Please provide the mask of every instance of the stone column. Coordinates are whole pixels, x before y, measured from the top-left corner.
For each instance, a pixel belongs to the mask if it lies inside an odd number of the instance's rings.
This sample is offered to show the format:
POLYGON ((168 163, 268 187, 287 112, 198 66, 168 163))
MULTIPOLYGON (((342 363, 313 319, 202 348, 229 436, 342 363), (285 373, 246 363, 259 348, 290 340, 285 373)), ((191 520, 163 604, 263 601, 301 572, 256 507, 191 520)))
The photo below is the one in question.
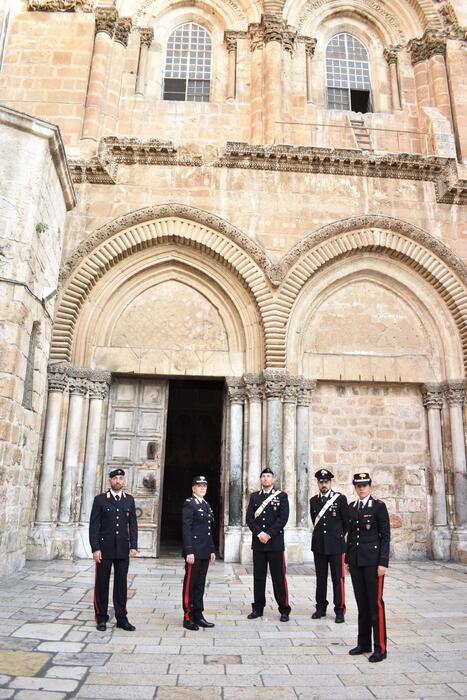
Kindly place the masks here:
POLYGON ((106 101, 104 112, 104 117, 102 135, 115 134, 119 115, 121 88, 128 40, 132 25, 132 20, 128 17, 120 17, 116 21, 112 54, 106 101))
POLYGON ((307 102, 312 102, 312 61, 316 46, 317 41, 315 38, 307 37, 303 37, 303 41, 305 46, 306 70, 306 96, 307 102))
POLYGON ((244 377, 246 395, 248 399, 249 411, 248 440, 248 463, 247 486, 248 495, 258 489, 261 467, 262 425, 262 410, 263 392, 262 378, 261 374, 245 374, 244 377))
POLYGON ((296 468, 296 441, 297 397, 302 378, 289 376, 283 394, 283 468, 282 489, 288 493, 290 511, 289 522, 289 526, 294 527, 296 522, 296 497, 297 491, 296 468))
POLYGON ((89 78, 83 125, 82 138, 96 141, 99 137, 101 116, 103 108, 103 103, 107 95, 107 82, 112 50, 112 39, 118 15, 116 7, 97 7, 95 13, 96 33, 89 78))
POLYGON ((426 61, 426 52, 424 44, 421 39, 413 39, 408 42, 407 47, 410 53, 411 61, 414 71, 417 101, 420 109, 430 106, 431 102, 431 92, 429 76, 426 61))
POLYGON ((232 377, 226 379, 230 408, 230 437, 229 441, 230 447, 229 472, 229 521, 225 536, 225 545, 224 558, 225 562, 240 561, 243 488, 243 412, 245 397, 245 388, 243 378, 232 377))
POLYGON ((66 365, 61 364, 48 366, 48 398, 45 423, 42 458, 36 517, 36 523, 48 523, 52 521, 52 515, 54 487, 56 476, 56 463, 63 397, 68 381, 66 365))
POLYGON ((237 53, 237 32, 231 31, 226 31, 224 34, 228 55, 228 69, 227 92, 227 100, 234 100, 236 96, 236 75, 237 53))
POLYGON ((283 115, 282 109, 284 98, 281 88, 282 64, 282 56, 283 20, 277 18, 273 15, 263 15, 262 20, 264 32, 263 67, 263 84, 264 88, 263 97, 264 140, 267 145, 276 143, 276 136, 281 133, 282 127, 281 123, 283 115))
POLYGON ((302 379, 297 396, 297 435, 296 439, 297 451, 297 496, 296 509, 297 517, 296 519, 297 527, 308 530, 309 514, 309 453, 310 449, 309 434, 309 425, 310 421, 309 410, 312 393, 316 386, 316 382, 312 380, 302 379))
POLYGON ((282 398, 286 384, 288 373, 284 370, 265 369, 263 375, 267 405, 267 466, 272 469, 279 483, 281 483, 282 473, 282 436, 283 432, 282 409, 282 398))
POLYGON ((66 434, 65 450, 63 464, 59 517, 60 523, 68 523, 73 521, 74 515, 74 506, 76 499, 78 485, 79 461, 80 449, 82 436, 81 431, 84 402, 88 389, 87 375, 89 370, 73 367, 70 371, 69 384, 69 390, 70 396, 66 434))
POLYGON ((248 34, 250 39, 251 59, 250 81, 251 85, 251 129, 250 142, 254 144, 263 144, 263 131, 264 127, 263 118, 263 52, 264 48, 262 27, 258 24, 249 25, 248 34))
POLYGON ((388 64, 390 77, 391 90, 391 94, 393 110, 401 110, 401 104, 400 85, 398 71, 398 55, 399 47, 391 45, 390 47, 384 49, 384 56, 388 64))
POLYGON ((425 384, 422 389, 423 403, 427 412, 429 446, 430 452, 431 478, 433 521, 430 535, 432 555, 434 560, 448 560, 450 556, 450 533, 447 523, 447 515, 444 466, 441 423, 441 411, 443 404, 443 391, 441 385, 435 384, 425 384))
POLYGON ((136 86, 135 90, 136 94, 143 96, 145 92, 145 88, 147 68, 148 55, 150 47, 154 38, 154 33, 153 29, 145 28, 139 28, 140 40, 140 52, 137 73, 136 86))
POLYGON ((449 406, 450 426, 452 449, 452 457, 454 476, 455 529, 452 536, 451 551, 452 558, 467 564, 467 470, 463 416, 463 408, 465 397, 464 382, 460 380, 448 381, 445 392, 445 396, 449 406))

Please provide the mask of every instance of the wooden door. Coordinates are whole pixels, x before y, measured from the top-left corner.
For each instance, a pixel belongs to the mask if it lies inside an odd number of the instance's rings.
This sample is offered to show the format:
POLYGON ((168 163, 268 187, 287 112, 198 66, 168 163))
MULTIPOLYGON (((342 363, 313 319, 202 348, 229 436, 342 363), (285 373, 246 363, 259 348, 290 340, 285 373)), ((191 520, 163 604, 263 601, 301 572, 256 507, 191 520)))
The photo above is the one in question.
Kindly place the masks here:
POLYGON ((142 556, 157 557, 159 553, 159 538, 162 497, 162 483, 168 399, 168 380, 160 379, 147 379, 115 378, 111 386, 105 462, 105 485, 107 484, 108 472, 117 467, 125 468, 126 475, 126 488, 135 498, 139 532, 139 552, 142 556))

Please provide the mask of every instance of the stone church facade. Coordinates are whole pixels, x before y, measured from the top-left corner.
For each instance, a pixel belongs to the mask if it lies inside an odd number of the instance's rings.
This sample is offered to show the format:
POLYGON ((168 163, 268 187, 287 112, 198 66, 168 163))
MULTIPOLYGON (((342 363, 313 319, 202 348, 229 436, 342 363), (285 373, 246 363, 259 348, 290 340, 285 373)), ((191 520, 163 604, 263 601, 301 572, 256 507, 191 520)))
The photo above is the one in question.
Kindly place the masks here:
POLYGON ((179 553, 179 513, 195 472, 207 474, 220 551, 227 561, 248 561, 250 536, 244 525, 245 505, 264 465, 272 466, 292 505, 286 540, 289 561, 310 561, 308 499, 315 489, 313 472, 322 466, 334 472, 336 486, 350 497, 353 472, 371 471, 376 495, 386 500, 391 515, 394 557, 467 560, 467 498, 465 373, 467 346, 467 174, 466 7, 460 0, 179 0, 124 0, 95 4, 81 0, 8 0, 0 17, 0 167, 1 417, 0 554, 8 572, 23 566, 25 558, 88 557, 87 528, 93 496, 105 486, 109 467, 123 466, 138 507, 142 556, 179 553))

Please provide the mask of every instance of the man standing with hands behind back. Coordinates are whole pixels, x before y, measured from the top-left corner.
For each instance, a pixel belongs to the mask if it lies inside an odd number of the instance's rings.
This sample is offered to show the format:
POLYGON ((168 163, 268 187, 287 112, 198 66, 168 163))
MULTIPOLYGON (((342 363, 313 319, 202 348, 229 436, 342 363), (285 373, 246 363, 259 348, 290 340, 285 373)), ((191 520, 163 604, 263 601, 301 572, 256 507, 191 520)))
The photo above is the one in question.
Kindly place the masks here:
POLYGON ((386 505, 381 501, 372 497, 371 492, 372 481, 368 472, 354 474, 353 483, 358 497, 350 506, 350 511, 346 559, 350 572, 358 609, 358 633, 357 646, 349 651, 350 656, 371 652, 371 637, 373 632, 374 651, 369 658, 369 662, 379 662, 385 659, 387 655, 386 641, 387 641, 385 610, 383 598, 384 577, 388 567, 390 542, 390 521, 386 505))
POLYGON ((137 553, 137 543, 138 531, 134 498, 124 491, 124 469, 114 469, 109 473, 110 487, 108 491, 96 496, 93 503, 89 526, 89 539, 96 567, 94 597, 94 605, 97 631, 105 631, 108 618, 109 583, 112 565, 114 569, 113 604, 118 627, 128 631, 134 631, 135 627, 128 621, 126 608, 127 598, 127 577, 129 565, 129 557, 135 557, 137 553))

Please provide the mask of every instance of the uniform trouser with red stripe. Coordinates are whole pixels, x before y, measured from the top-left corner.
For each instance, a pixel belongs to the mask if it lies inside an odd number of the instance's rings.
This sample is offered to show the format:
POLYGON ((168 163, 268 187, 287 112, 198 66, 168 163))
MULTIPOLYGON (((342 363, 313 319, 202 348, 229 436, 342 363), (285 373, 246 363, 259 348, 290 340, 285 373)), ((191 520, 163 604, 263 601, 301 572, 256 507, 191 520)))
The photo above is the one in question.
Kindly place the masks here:
POLYGON ((203 617, 204 605, 204 594, 206 577, 210 561, 209 559, 201 559, 195 556, 195 560, 194 564, 185 563, 185 574, 183 583, 182 602, 184 613, 184 619, 187 620, 191 619, 197 621, 203 617))
POLYGON ((384 576, 377 576, 377 566, 369 566, 365 567, 351 566, 350 570, 353 587, 358 609, 358 637, 357 644, 363 648, 371 648, 371 632, 373 631, 374 652, 386 653, 387 640, 385 610, 383 597, 384 576))
POLYGON ((342 553, 330 555, 321 554, 314 552, 314 557, 316 576, 316 610, 325 614, 328 603, 327 599, 327 588, 328 568, 330 569, 333 588, 334 612, 342 611, 344 615, 346 611, 345 600, 345 555, 342 553))
POLYGON ((252 610, 261 614, 266 604, 266 599, 265 592, 266 588, 267 568, 269 564, 274 594, 280 612, 290 613, 291 609, 289 604, 286 574, 285 556, 283 551, 263 551, 253 550, 254 580, 254 601, 252 605, 252 610))
POLYGON ((129 558, 124 559, 104 559, 98 564, 96 563, 94 598, 94 605, 96 622, 105 622, 109 619, 108 612, 109 584, 112 564, 114 568, 113 600, 114 610, 116 619, 121 622, 127 620, 127 577, 129 565, 129 558))

